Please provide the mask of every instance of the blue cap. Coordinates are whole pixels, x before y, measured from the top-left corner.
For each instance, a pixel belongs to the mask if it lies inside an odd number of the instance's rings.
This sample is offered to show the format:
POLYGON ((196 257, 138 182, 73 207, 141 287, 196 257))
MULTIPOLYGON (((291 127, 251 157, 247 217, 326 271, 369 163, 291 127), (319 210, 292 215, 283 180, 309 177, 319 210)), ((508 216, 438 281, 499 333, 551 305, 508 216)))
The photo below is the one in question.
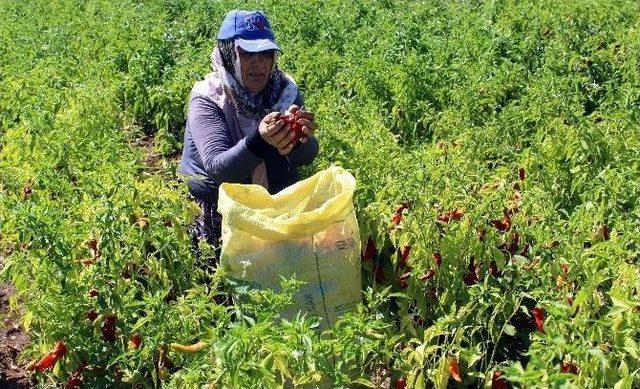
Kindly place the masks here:
POLYGON ((274 35, 269 22, 264 13, 260 11, 233 10, 227 13, 219 31, 218 40, 223 40, 234 39, 237 45, 247 52, 256 52, 268 50, 280 50, 276 43, 274 35))

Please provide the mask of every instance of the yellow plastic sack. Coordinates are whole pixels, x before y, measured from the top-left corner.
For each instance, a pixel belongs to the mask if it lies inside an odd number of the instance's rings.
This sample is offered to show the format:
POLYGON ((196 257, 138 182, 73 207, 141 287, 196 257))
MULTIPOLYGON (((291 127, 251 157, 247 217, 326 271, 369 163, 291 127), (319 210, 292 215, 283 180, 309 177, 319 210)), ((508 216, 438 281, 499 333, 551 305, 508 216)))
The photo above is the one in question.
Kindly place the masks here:
POLYGON ((280 275, 288 278, 294 275, 305 283, 295 297, 296 306, 284 313, 283 317, 290 317, 301 311, 320 317, 322 327, 333 324, 338 316, 354 307, 361 301, 360 238, 353 202, 355 180, 352 175, 340 167, 332 166, 271 196, 262 186, 223 183, 220 187, 218 210, 222 215, 222 241, 221 264, 227 268, 229 277, 245 282, 257 288, 271 288, 279 291, 280 275))

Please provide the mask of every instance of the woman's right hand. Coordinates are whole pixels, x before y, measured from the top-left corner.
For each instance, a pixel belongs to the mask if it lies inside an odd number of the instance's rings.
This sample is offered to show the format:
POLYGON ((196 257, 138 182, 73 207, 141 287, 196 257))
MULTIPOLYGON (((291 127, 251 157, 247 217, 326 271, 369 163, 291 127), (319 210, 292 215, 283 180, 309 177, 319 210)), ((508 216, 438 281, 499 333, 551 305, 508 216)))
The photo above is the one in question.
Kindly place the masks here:
POLYGON ((259 125, 258 130, 262 138, 269 144, 277 149, 281 155, 287 155, 293 148, 296 142, 293 142, 295 135, 293 132, 288 131, 284 124, 284 121, 280 112, 272 112, 264 117, 259 125))

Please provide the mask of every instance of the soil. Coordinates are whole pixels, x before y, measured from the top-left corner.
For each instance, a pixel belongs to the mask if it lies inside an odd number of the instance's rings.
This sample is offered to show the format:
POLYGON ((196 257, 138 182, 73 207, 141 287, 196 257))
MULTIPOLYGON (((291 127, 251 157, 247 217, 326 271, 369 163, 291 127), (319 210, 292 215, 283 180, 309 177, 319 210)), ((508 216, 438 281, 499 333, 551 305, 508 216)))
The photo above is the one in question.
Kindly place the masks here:
POLYGON ((27 347, 30 341, 29 337, 21 329, 19 323, 19 319, 21 312, 14 312, 10 310, 9 303, 9 298, 15 291, 14 287, 10 284, 2 283, 0 286, 0 388, 9 389, 19 389, 34 388, 34 383, 28 372, 24 370, 24 366, 19 365, 17 361, 19 353, 27 347))
MULTIPOLYGON (((159 153, 157 151, 154 146, 154 135, 142 135, 144 136, 137 137, 129 142, 130 146, 138 148, 144 152, 143 163, 145 165, 147 173, 158 173, 163 172, 163 156, 159 153)), ((164 157, 168 161, 173 164, 179 163, 181 156, 181 150, 177 151, 164 157)))
POLYGON ((162 157, 154 148, 153 144, 154 142, 154 136, 144 135, 133 140, 130 144, 131 146, 141 148, 144 152, 144 163, 147 167, 150 172, 156 172, 160 170, 158 164, 162 157))

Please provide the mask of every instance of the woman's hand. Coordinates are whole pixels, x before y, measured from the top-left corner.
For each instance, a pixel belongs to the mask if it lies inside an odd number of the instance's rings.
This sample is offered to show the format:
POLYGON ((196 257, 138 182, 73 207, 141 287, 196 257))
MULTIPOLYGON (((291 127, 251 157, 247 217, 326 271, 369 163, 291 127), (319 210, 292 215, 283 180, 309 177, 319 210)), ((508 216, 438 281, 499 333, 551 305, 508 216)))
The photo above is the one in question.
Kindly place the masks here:
POLYGON ((294 145, 293 140, 295 134, 289 131, 284 124, 283 115, 279 112, 272 112, 264 117, 259 125, 258 130, 262 138, 270 145, 278 149, 279 153, 282 155, 288 154, 292 149, 294 145))
MULTIPOLYGON (((267 143, 276 148, 281 155, 285 155, 291 152, 296 144, 295 139, 296 135, 294 131, 290 131, 285 124, 282 113, 278 112, 274 112, 265 116, 259 126, 259 132, 262 137, 267 143)), ((306 135, 300 139, 300 143, 305 143, 309 137, 314 136, 314 132, 318 127, 314 120, 314 114, 307 111, 301 111, 297 105, 291 105, 284 115, 294 114, 297 113, 298 117, 297 121, 302 127, 302 132, 306 135)))

